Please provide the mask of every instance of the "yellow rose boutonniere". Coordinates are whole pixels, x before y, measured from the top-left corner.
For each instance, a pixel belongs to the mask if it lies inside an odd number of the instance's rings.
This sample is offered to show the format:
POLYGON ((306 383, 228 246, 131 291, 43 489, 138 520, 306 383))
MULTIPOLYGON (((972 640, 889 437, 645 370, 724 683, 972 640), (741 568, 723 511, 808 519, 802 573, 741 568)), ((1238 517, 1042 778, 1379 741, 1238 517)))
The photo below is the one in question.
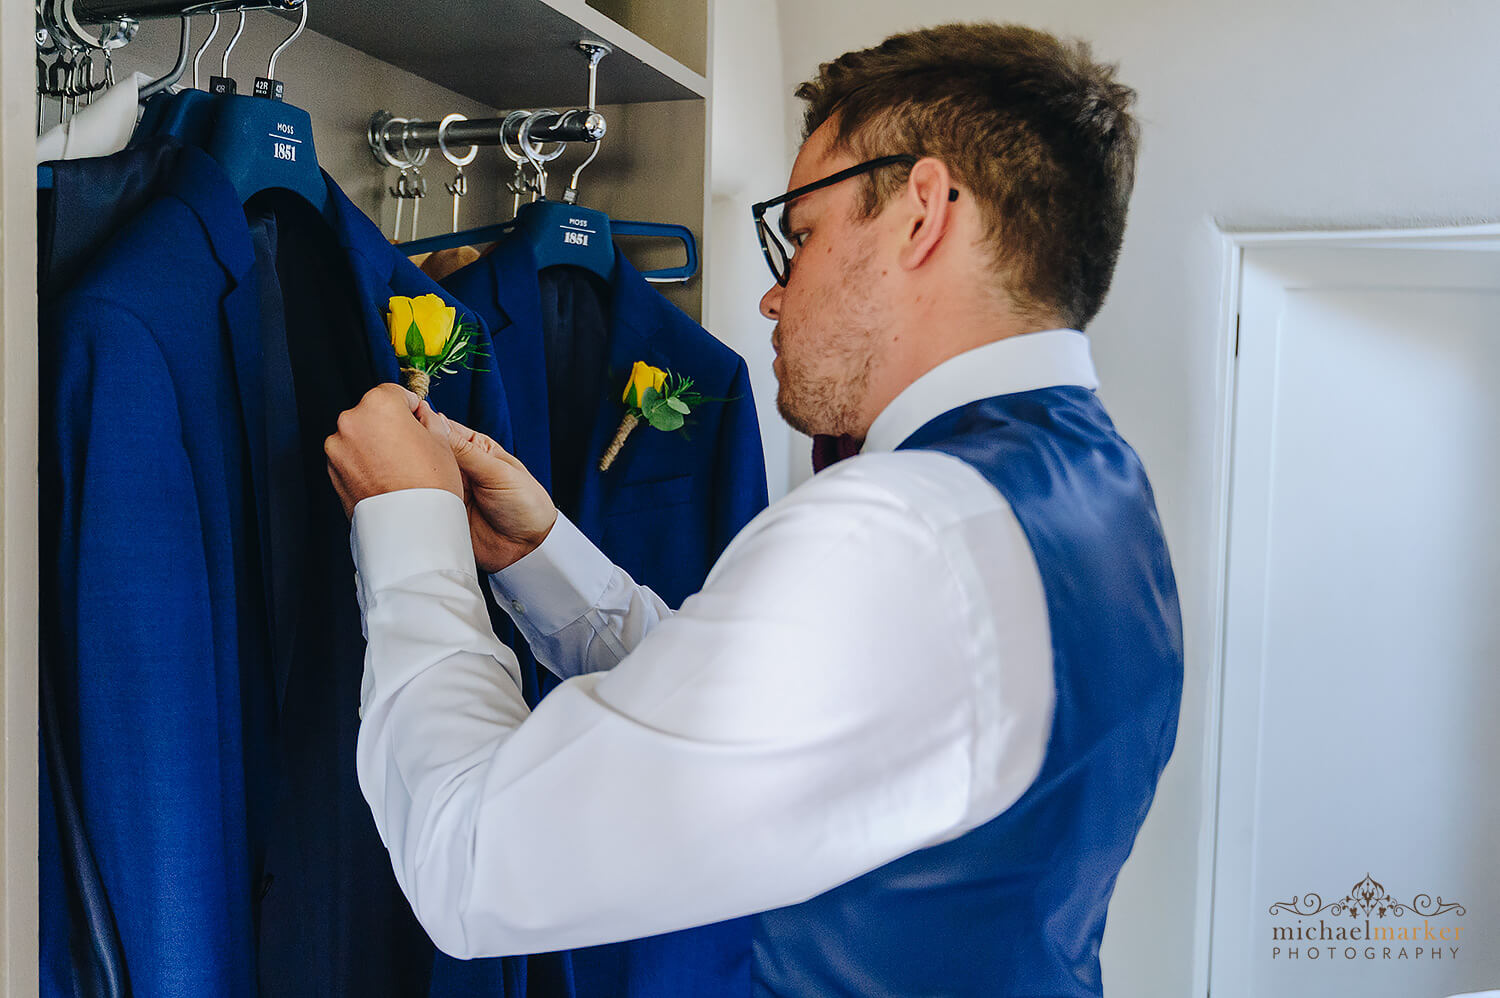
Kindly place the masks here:
POLYGON ((634 365, 621 400, 628 406, 638 407, 637 400, 643 397, 647 389, 653 389, 660 393, 665 388, 667 372, 638 360, 634 365), (632 400, 632 392, 636 398, 632 400))
POLYGON ((442 373, 455 373, 459 366, 474 370, 483 370, 475 362, 486 355, 476 335, 477 327, 469 318, 458 322, 456 308, 448 305, 435 293, 413 298, 394 296, 389 299, 387 319, 391 342, 399 361, 403 385, 424 399, 430 390, 430 383, 442 373))
POLYGON ((622 398, 627 411, 614 437, 600 461, 599 470, 606 471, 613 463, 631 432, 643 421, 657 429, 667 432, 681 430, 695 407, 705 401, 728 401, 721 399, 709 399, 694 391, 692 379, 637 361, 633 367, 622 398))

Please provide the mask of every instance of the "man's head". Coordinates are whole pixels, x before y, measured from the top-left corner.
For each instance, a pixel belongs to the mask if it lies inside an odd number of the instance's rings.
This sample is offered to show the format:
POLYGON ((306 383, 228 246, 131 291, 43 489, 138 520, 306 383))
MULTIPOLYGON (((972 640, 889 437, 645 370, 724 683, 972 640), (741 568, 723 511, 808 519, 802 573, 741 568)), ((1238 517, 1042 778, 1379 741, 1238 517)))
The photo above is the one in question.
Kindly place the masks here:
POLYGON ((1088 45, 1017 25, 957 24, 892 37, 874 48, 844 54, 795 91, 807 104, 803 146, 793 167, 789 191, 877 157, 908 153, 919 161, 882 166, 789 202, 781 222, 796 251, 785 286, 773 286, 762 301, 762 312, 776 320, 778 407, 791 425, 804 432, 864 435, 875 415, 911 381, 949 357, 1003 336, 1054 327, 1084 328, 1103 304, 1122 241, 1138 146, 1138 127, 1129 112, 1135 92, 1114 79, 1115 67, 1094 62, 1088 45))

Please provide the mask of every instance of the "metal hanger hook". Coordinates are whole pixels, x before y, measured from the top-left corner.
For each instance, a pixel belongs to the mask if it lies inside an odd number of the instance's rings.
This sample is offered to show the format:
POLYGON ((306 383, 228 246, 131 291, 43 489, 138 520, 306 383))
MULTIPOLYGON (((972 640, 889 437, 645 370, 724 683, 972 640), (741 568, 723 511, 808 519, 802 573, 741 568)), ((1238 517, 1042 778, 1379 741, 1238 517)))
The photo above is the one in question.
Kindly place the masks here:
POLYGON ((599 154, 602 138, 592 144, 593 148, 589 156, 577 167, 572 175, 568 189, 565 193, 564 199, 568 204, 577 203, 579 177, 583 171, 594 159, 599 154))
POLYGON ((237 29, 229 41, 222 55, 220 77, 228 78, 228 64, 230 56, 236 46, 244 31, 246 23, 246 12, 242 9, 238 11, 239 21, 237 29))
POLYGON ((308 21, 310 0, 304 0, 301 6, 298 25, 292 34, 273 50, 268 63, 267 78, 274 80, 276 64, 280 56, 304 31, 308 21))
POLYGON ((213 27, 196 54, 193 64, 193 89, 200 89, 200 67, 201 61, 206 51, 219 31, 221 22, 221 13, 216 10, 213 14, 213 27))
POLYGON ((180 17, 180 29, 179 44, 176 62, 166 75, 147 84, 140 89, 139 96, 142 102, 166 90, 180 79, 187 69, 190 55, 191 16, 184 12, 180 17))
MULTIPOLYGON (((597 114, 596 104, 598 67, 601 60, 613 51, 613 47, 607 43, 591 39, 578 41, 575 46, 589 59, 588 108, 591 114, 597 114)), ((577 200, 579 179, 583 171, 598 155, 602 141, 602 134, 593 144, 593 148, 589 156, 575 169, 564 197, 565 202, 572 204, 577 200)))
POLYGON ((78 76, 76 87, 77 95, 84 98, 87 104, 91 104, 94 91, 93 64, 92 51, 87 51, 76 63, 78 76))

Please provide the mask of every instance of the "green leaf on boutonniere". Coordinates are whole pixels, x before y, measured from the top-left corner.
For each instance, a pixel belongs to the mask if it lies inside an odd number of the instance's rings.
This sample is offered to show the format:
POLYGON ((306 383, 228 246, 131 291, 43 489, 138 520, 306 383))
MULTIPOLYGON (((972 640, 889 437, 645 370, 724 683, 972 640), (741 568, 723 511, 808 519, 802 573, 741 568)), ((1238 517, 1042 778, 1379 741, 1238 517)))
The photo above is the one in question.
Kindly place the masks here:
POLYGON ((413 322, 409 327, 406 334, 406 350, 410 360, 415 361, 425 359, 425 344, 417 324, 413 322))
POLYGON ((633 384, 628 387, 628 395, 625 401, 627 409, 635 409, 640 408, 640 402, 638 398, 635 386, 633 384))
POLYGON ((689 406, 679 398, 673 397, 665 400, 665 404, 677 412, 683 415, 689 414, 691 410, 689 406))
POLYGON ((659 430, 670 432, 681 428, 685 423, 684 416, 665 404, 661 404, 645 414, 650 425, 659 430))

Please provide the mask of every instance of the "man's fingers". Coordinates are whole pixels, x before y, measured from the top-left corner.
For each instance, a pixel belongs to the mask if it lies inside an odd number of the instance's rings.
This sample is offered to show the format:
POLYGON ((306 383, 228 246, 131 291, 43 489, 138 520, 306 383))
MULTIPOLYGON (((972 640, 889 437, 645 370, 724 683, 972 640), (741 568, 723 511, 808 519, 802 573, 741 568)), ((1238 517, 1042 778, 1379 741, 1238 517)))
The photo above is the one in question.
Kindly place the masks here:
POLYGON ((417 395, 398 383, 382 383, 368 390, 363 397, 361 405, 405 405, 407 412, 415 412, 421 400, 417 395))
POLYGON ((457 420, 451 418, 448 420, 450 431, 450 440, 455 441, 455 446, 460 439, 467 440, 477 433, 457 420))
POLYGON ((449 442, 450 435, 449 422, 442 414, 435 411, 426 400, 421 400, 415 410, 415 414, 420 422, 434 435, 445 442, 449 442))
POLYGON ((451 418, 448 421, 449 429, 449 441, 462 466, 462 452, 469 451, 483 453, 515 465, 520 462, 489 436, 474 430, 451 418))

